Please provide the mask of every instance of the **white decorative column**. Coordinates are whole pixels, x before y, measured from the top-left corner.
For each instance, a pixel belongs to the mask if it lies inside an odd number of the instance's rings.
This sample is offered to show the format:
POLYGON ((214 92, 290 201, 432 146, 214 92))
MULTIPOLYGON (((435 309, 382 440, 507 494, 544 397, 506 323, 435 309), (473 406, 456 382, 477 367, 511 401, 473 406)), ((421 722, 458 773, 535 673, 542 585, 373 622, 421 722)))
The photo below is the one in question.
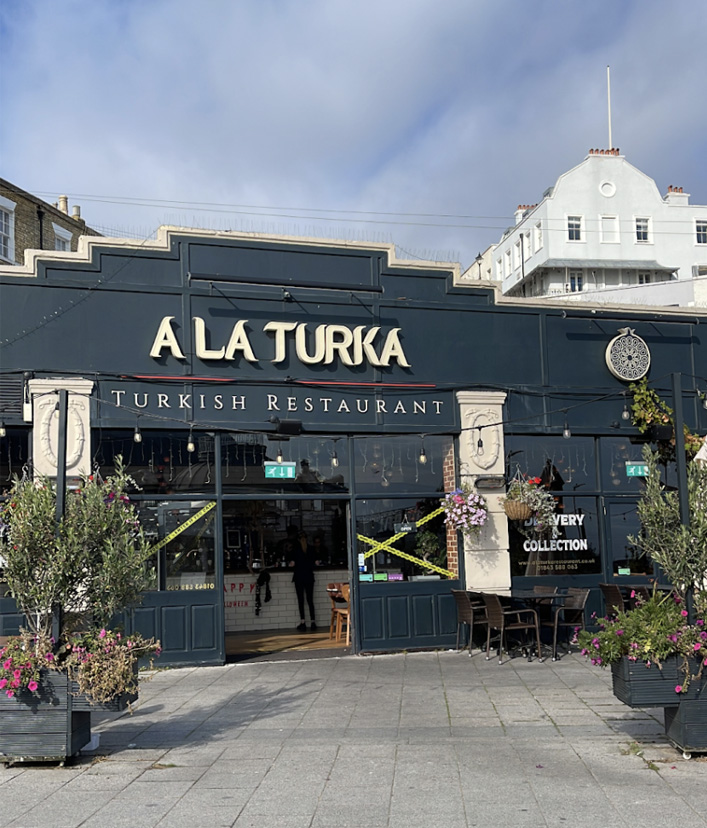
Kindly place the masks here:
POLYGON ((91 380, 59 378, 61 379, 31 379, 28 384, 32 407, 33 429, 33 465, 35 473, 56 478, 57 471, 58 433, 59 413, 57 406, 60 389, 68 390, 67 442, 67 477, 76 477, 90 474, 91 467, 90 422, 90 397, 94 384, 91 380))
MULTIPOLYGON (((470 484, 474 489, 477 477, 504 476, 504 443, 502 421, 502 408, 507 395, 503 392, 487 392, 463 391, 456 393, 462 429, 459 444, 459 454, 461 482, 470 484), (483 445, 479 446, 479 438, 483 445)), ((480 491, 487 501, 489 518, 478 539, 472 543, 464 539, 463 546, 466 588, 490 592, 506 592, 510 590, 511 582, 507 517, 499 500, 506 494, 504 488, 480 491)))

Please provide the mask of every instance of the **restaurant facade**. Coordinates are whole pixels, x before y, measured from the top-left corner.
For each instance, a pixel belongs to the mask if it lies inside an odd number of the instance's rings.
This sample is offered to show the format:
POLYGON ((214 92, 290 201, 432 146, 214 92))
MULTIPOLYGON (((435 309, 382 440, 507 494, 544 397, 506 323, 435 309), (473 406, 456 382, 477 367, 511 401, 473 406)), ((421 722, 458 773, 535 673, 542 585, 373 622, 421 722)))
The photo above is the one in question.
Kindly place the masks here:
MULTIPOLYGON (((328 582, 350 583, 353 652, 375 652, 454 645, 457 629, 452 587, 498 592, 548 583, 592 588, 589 611, 602 609, 598 583, 646 582, 654 568, 633 546, 644 439, 628 419, 630 381, 644 376, 698 434, 707 431, 700 373, 706 355, 699 310, 572 307, 504 298, 492 284, 464 281, 455 265, 396 260, 392 246, 163 228, 154 242, 84 237, 77 253, 32 252, 25 267, 0 267, 0 472, 6 488, 15 473, 56 474, 60 390, 68 392, 66 469, 70 482, 82 473, 109 474, 120 455, 137 484, 133 497, 153 547, 153 586, 126 623, 163 641, 163 663, 223 663, 227 633, 291 630, 300 622, 290 564, 291 544, 303 536, 316 553, 314 600, 319 627, 329 627, 328 582), (538 477, 556 498, 556 538, 537 536, 506 518, 502 503, 508 481, 519 475, 538 477), (464 482, 487 498, 489 521, 473 544, 445 525, 441 498, 464 482)), ((16 607, 0 586, 0 635, 13 633, 21 622, 16 607)))

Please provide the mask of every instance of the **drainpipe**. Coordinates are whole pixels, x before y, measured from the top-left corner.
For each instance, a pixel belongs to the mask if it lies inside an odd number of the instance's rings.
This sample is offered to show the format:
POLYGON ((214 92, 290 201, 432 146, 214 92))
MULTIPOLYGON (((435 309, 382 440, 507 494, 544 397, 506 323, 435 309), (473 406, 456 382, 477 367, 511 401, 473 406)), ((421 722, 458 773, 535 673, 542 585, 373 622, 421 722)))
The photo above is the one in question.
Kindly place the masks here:
POLYGON ((39 231, 39 249, 42 250, 44 249, 43 244, 43 233, 44 221, 43 223, 44 216, 44 212, 41 206, 37 205, 38 233, 39 231))

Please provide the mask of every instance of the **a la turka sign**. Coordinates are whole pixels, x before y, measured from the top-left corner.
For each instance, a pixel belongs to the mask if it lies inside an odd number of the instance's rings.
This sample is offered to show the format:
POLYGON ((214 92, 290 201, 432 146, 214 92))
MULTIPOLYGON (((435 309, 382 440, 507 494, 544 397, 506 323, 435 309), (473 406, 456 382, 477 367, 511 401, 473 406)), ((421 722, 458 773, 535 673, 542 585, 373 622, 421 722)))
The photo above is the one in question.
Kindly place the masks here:
MULTIPOLYGON (((393 328, 384 333, 381 327, 360 325, 353 327, 337 324, 321 324, 311 328, 308 323, 284 321, 268 321, 261 330, 273 339, 270 353, 255 354, 247 319, 236 321, 227 338, 217 347, 208 347, 207 343, 214 344, 202 317, 193 317, 194 352, 199 359, 231 361, 242 359, 251 363, 267 360, 275 364, 283 362, 293 355, 304 365, 331 364, 338 360, 344 366, 357 366, 367 363, 374 367, 387 367, 394 363, 403 368, 411 367, 405 355, 399 335, 401 328, 393 328)), ((166 315, 161 321, 149 353, 154 359, 169 355, 177 359, 186 359, 173 324, 175 317, 166 315)))

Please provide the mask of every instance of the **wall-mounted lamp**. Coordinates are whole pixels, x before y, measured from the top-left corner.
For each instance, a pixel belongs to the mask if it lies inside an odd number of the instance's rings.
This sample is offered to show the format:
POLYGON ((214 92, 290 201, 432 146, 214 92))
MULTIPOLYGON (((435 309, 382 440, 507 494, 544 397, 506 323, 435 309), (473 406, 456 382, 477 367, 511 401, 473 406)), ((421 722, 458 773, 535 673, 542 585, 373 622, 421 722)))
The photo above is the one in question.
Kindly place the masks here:
POLYGON ((191 426, 190 428, 189 437, 187 442, 186 449, 188 453, 193 453, 196 448, 193 438, 193 431, 191 426))
POLYGON ((285 302, 293 302, 294 300, 292 295, 288 290, 284 289, 283 288, 282 299, 285 302))

